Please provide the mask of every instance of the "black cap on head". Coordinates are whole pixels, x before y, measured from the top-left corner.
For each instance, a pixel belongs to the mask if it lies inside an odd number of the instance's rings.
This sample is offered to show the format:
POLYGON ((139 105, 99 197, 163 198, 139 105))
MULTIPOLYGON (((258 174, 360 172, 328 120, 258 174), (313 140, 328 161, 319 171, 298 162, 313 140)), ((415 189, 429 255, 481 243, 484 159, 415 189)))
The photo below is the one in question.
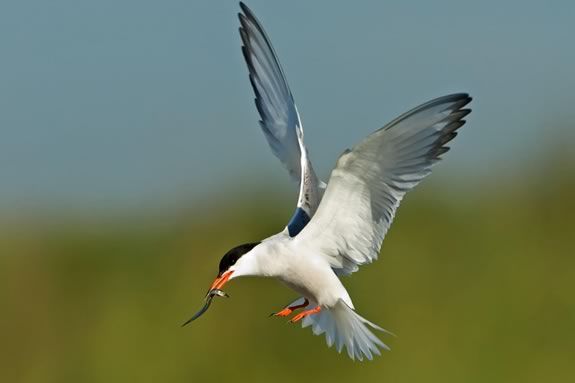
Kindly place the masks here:
POLYGON ((251 250, 261 242, 256 242, 254 243, 243 244, 233 248, 226 253, 222 258, 219 264, 219 277, 232 266, 236 263, 239 258, 251 250))

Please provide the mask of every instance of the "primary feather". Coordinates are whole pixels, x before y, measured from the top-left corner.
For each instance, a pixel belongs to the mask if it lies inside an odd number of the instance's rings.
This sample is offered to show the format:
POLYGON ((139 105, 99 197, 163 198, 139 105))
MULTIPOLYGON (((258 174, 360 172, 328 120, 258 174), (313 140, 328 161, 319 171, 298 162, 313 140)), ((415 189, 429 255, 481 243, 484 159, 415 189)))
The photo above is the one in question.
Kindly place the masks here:
POLYGON ((260 126, 273 152, 286 167, 291 177, 299 183, 299 195, 296 211, 286 229, 286 233, 292 237, 297 235, 314 214, 320 202, 325 184, 318 179, 314 171, 303 140, 303 128, 293 96, 289 88, 285 75, 269 39, 260 23, 248 7, 240 3, 242 11, 239 16, 241 26, 239 30, 243 45, 242 52, 248 67, 250 81, 255 94, 255 103, 260 116, 260 126))

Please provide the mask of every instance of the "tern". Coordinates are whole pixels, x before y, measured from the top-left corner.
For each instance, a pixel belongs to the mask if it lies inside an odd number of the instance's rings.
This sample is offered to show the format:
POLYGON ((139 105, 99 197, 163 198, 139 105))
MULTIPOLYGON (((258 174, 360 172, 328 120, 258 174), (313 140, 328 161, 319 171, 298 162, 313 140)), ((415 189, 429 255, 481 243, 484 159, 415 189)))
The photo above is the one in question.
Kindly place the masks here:
POLYGON ((378 258, 382 243, 404 195, 418 184, 449 149, 446 144, 456 136, 470 110, 464 107, 472 100, 467 93, 453 94, 431 100, 398 117, 340 155, 327 183, 322 182, 314 171, 305 145, 301 120, 282 67, 267 35, 252 11, 245 4, 240 3, 239 21, 243 55, 246 61, 260 119, 260 126, 272 150, 299 186, 299 195, 295 212, 287 225, 281 232, 261 241, 243 244, 228 251, 220 261, 217 276, 206 295, 206 305, 190 321, 205 313, 213 297, 227 295, 220 289, 232 279, 248 276, 272 277, 279 280, 299 294, 299 298, 273 315, 283 317, 293 314, 295 310, 303 309, 291 318, 291 322, 301 322, 303 327, 311 326, 315 335, 325 334, 328 346, 335 345, 339 353, 345 347, 350 358, 361 360, 371 358, 390 348, 371 331, 383 329, 358 314, 340 277, 349 275, 378 258))

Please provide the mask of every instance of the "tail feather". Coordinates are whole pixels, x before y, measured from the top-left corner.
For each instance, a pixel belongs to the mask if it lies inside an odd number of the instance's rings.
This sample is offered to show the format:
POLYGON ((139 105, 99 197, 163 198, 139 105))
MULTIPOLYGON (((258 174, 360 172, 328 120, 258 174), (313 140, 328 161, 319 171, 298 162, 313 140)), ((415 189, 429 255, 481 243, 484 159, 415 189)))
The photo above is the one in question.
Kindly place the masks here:
POLYGON ((330 348, 334 344, 339 353, 345 347, 350 358, 362 360, 365 358, 372 360, 374 354, 381 355, 380 349, 390 350, 388 346, 375 336, 369 327, 381 331, 388 332, 380 327, 363 318, 347 305, 341 298, 334 307, 327 309, 323 309, 319 313, 303 318, 302 327, 306 327, 311 326, 314 334, 319 335, 325 333, 326 341, 330 348))

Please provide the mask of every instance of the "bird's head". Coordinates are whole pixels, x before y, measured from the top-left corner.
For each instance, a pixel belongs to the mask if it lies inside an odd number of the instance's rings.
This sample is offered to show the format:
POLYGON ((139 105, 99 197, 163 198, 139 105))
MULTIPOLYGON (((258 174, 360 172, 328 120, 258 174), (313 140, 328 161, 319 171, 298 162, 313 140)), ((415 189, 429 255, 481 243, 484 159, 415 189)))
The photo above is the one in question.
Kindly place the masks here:
POLYGON ((217 276, 206 295, 204 306, 193 316, 182 325, 184 326, 198 318, 206 312, 210 305, 212 300, 216 296, 229 296, 221 290, 226 283, 231 279, 241 276, 258 275, 258 266, 256 253, 252 251, 260 242, 254 243, 244 244, 233 248, 226 253, 222 258, 219 264, 219 268, 217 276))
POLYGON ((256 271, 257 267, 255 255, 250 253, 260 242, 244 244, 235 247, 228 251, 222 258, 219 265, 218 275, 212 284, 208 293, 214 290, 221 290, 226 283, 231 279, 241 276, 254 275, 256 271))

